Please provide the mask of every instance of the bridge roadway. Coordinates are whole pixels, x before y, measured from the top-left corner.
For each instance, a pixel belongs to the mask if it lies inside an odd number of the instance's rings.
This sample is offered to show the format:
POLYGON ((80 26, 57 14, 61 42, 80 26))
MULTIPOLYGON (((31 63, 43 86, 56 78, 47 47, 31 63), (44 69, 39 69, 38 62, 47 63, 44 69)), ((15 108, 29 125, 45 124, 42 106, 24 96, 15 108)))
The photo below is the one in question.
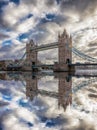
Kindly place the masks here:
POLYGON ((53 69, 54 65, 55 64, 42 64, 38 65, 32 65, 32 67, 33 69, 42 67, 46 67, 50 69, 53 69))
POLYGON ((97 63, 76 63, 74 64, 68 64, 68 66, 97 66, 97 63))
MULTIPOLYGON (((71 63, 67 65, 69 66, 97 66, 97 63, 79 63, 71 64, 71 63)), ((34 65, 31 67, 36 68, 43 67, 47 67, 52 69, 54 66, 54 64, 41 64, 39 65, 34 65)))

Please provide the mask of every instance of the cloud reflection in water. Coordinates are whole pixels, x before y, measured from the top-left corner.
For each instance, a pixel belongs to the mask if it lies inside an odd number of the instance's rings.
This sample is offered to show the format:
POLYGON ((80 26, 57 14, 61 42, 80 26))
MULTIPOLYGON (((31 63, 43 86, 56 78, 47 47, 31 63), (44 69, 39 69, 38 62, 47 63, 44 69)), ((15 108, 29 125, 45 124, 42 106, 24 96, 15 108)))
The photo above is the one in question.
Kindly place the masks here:
MULTIPOLYGON (((19 80, 15 81, 14 76, 10 78, 10 76, 6 75, 4 80, 0 80, 0 126, 2 130, 14 130, 18 129, 23 130, 21 129, 28 130, 33 130, 37 129, 46 130, 50 129, 53 130, 96 130, 96 128, 97 124, 96 124, 95 120, 97 120, 97 104, 95 99, 91 98, 94 92, 95 91, 91 91, 88 89, 97 89, 97 87, 87 86, 83 87, 82 89, 78 91, 74 94, 72 94, 72 105, 67 104, 68 106, 64 109, 61 101, 59 102, 61 106, 59 108, 58 105, 59 98, 64 98, 57 95, 59 90, 58 86, 60 83, 60 81, 64 83, 64 78, 56 79, 52 78, 49 76, 43 78, 43 83, 41 78, 37 78, 37 81, 41 82, 36 88, 36 90, 33 90, 35 84, 31 84, 34 83, 36 79, 32 79, 32 77, 30 74, 29 76, 24 78, 24 75, 22 75, 22 81, 18 75, 19 79, 19 80), (27 81, 29 78, 29 81, 31 77, 31 81, 29 85, 29 86, 23 86, 22 82, 26 81, 26 85, 27 85, 27 81), (27 92, 29 88, 30 87, 31 93, 29 90, 29 97, 26 97, 27 92), (57 88, 56 86, 56 82, 58 83, 57 88), (46 91, 39 91, 43 89, 46 91), (33 94, 32 91, 34 91, 34 95, 30 95, 33 94), (34 96, 32 97, 30 101, 30 96, 34 96), (55 90, 56 87, 56 92, 55 90), (52 91, 49 90, 51 89, 52 91), (51 93, 54 92, 56 93, 51 93)), ((78 79, 74 78, 73 79, 74 83, 73 84, 72 82, 73 90, 75 82, 76 84, 80 80, 84 81, 86 79, 82 78, 78 79)), ((68 97, 67 99, 71 101, 68 97)))

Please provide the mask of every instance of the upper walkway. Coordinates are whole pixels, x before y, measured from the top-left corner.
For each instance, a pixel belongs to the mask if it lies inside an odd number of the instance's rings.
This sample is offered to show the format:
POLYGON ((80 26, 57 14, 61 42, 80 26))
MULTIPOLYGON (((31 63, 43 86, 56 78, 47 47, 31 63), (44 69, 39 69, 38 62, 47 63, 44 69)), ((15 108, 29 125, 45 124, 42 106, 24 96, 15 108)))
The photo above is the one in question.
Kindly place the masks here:
POLYGON ((34 47, 29 50, 31 51, 41 51, 51 49, 58 48, 58 42, 53 42, 55 43, 51 43, 47 44, 34 47))

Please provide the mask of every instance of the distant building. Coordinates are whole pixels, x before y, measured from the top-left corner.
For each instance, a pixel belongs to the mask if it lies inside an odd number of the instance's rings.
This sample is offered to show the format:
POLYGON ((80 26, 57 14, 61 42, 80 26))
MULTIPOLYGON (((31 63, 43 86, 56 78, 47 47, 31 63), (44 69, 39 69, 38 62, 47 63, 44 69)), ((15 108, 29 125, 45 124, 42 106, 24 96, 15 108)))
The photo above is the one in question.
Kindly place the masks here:
POLYGON ((0 70, 5 70, 6 69, 6 65, 4 60, 2 61, 0 61, 0 70))
POLYGON ((11 64, 15 61, 11 60, 5 60, 5 63, 6 67, 10 64, 11 64))
POLYGON ((0 70, 7 70, 7 66, 10 64, 14 63, 13 62, 12 60, 3 60, 1 61, 0 62, 0 70))

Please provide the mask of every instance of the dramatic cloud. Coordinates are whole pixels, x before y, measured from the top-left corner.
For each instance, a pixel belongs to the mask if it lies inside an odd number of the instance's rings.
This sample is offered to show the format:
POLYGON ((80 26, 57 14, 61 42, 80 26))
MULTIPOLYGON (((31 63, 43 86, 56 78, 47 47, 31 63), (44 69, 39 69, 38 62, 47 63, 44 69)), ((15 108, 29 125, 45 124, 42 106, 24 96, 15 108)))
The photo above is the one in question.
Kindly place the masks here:
POLYGON ((0 34, 0 40, 4 40, 3 39, 9 38, 9 36, 5 34, 1 33, 0 34))
POLYGON ((1 46, 0 51, 0 56, 1 58, 0 59, 3 60, 9 60, 20 59, 23 55, 23 54, 25 51, 25 45, 22 45, 19 41, 15 40, 11 41, 15 44, 9 45, 7 45, 1 46))
POLYGON ((90 1, 92 0, 65 0, 67 1, 63 0, 62 1, 60 5, 61 12, 62 11, 66 11, 64 12, 68 14, 69 13, 73 14, 71 13, 80 15, 81 19, 83 17, 84 18, 92 14, 92 16, 94 12, 95 13, 97 6, 97 1, 95 0, 90 1))

